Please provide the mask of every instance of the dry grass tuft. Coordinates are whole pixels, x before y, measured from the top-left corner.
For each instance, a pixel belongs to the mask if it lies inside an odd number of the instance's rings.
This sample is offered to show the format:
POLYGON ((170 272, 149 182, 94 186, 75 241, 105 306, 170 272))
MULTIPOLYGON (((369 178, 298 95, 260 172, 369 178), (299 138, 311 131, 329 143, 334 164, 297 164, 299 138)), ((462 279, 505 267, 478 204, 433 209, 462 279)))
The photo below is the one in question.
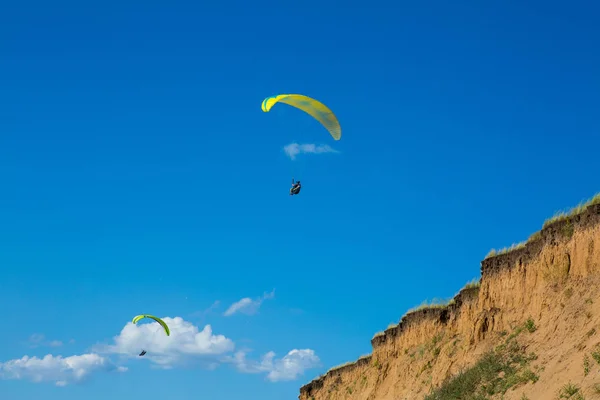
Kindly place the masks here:
POLYGON ((485 259, 495 256, 508 253, 518 249, 524 248, 527 242, 523 241, 518 243, 513 243, 510 247, 506 247, 499 250, 493 249, 492 248, 485 258, 487 258, 485 259))
MULTIPOLYGON (((555 213, 554 216, 546 220, 541 228, 543 229, 554 223, 568 219, 583 212, 591 205, 600 204, 600 192, 591 197, 592 198, 582 202, 576 206, 568 210, 555 213)), ((527 240, 522 242, 513 244, 509 247, 504 248, 499 250, 495 249, 491 249, 485 257, 485 259, 504 254, 523 248, 528 243, 537 240, 541 238, 541 232, 537 231, 530 236, 527 240)))
POLYGON ((372 339, 375 339, 376 338, 384 335, 384 332, 382 331, 378 331, 380 332, 375 333, 372 339))
POLYGON ((441 299, 436 299, 434 298, 430 303, 426 300, 423 302, 418 306, 408 310, 409 311, 405 314, 409 314, 420 310, 427 309, 437 309, 446 307, 449 305, 454 303, 454 298, 445 300, 441 299))
POLYGON ((480 287, 481 283, 480 278, 475 278, 466 284, 461 290, 461 291, 464 290, 476 288, 480 287))
POLYGON ((600 204, 600 192, 595 194, 592 198, 582 202, 569 210, 565 210, 555 213, 552 217, 548 219, 544 222, 543 227, 544 228, 556 222, 564 220, 568 218, 579 214, 585 211, 587 207, 591 205, 600 204))
POLYGON ((541 233, 542 232, 538 231, 536 232, 535 232, 528 238, 527 243, 537 240, 541 239, 542 238, 541 233))
MULTIPOLYGON (((402 318, 411 313, 425 309, 435 309, 444 308, 456 303, 454 296, 453 298, 444 300, 434 299, 430 302, 426 300, 418 306, 410 309, 406 312, 402 318)), ((474 278, 465 285, 459 292, 459 293, 464 290, 469 289, 479 288, 481 284, 480 278, 474 278)), ((400 323, 390 323, 385 330, 388 330, 397 327, 400 323)), ((379 331, 373 336, 371 340, 381 336, 385 335, 385 331, 379 331)))
POLYGON ((338 370, 351 365, 353 365, 357 362, 345 362, 345 363, 338 365, 329 369, 325 374, 326 375, 331 372, 338 370))

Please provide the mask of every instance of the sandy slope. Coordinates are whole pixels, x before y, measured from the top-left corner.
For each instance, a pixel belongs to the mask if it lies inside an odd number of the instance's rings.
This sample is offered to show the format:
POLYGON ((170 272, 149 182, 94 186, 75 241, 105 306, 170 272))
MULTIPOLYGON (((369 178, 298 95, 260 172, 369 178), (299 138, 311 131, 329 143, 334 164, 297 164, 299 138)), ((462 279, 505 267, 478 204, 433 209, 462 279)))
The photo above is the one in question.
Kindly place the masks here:
MULTIPOLYGON (((524 394, 530 399, 558 399, 561 388, 568 383, 577 385, 585 399, 600 399, 600 391, 595 390, 594 385, 600 385, 600 206, 595 204, 574 219, 558 222, 542 230, 540 236, 524 248, 483 260, 481 287, 462 290, 449 307, 420 310, 405 316, 399 325, 372 339, 373 355, 332 371, 302 387, 299 400, 350 399, 371 400, 423 399, 430 390, 476 362, 483 353, 503 343, 521 326, 521 331, 515 338, 524 354, 536 356, 526 367, 537 376, 537 381, 515 384, 504 395, 504 399, 522 399, 524 394), (522 329, 528 319, 532 319, 535 329, 522 329), (592 356, 598 350, 598 363, 592 356)), ((489 398, 503 398, 497 394, 489 398)))

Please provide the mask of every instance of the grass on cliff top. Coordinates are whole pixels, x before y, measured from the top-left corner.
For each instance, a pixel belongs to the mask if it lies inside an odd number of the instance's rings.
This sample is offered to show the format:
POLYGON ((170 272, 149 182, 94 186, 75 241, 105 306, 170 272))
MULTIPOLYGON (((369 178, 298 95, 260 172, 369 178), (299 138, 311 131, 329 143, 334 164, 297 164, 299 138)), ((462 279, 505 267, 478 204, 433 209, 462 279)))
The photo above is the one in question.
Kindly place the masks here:
POLYGON ((545 221, 543 225, 543 229, 549 225, 559 221, 564 220, 575 215, 577 215, 585 211, 587 207, 591 205, 600 204, 600 192, 597 193, 591 198, 582 202, 576 206, 568 210, 564 210, 556 213, 550 218, 545 221))
MULTIPOLYGON (((437 299, 433 299, 431 302, 425 301, 418 306, 411 309, 406 313, 408 314, 417 311, 425 309, 435 309, 442 308, 446 307, 455 303, 455 299, 456 295, 449 299, 443 300, 437 299)), ((467 283, 459 292, 459 293, 465 290, 472 289, 480 287, 480 279, 476 278, 467 283)))
POLYGON ((529 241, 523 241, 521 242, 512 244, 511 246, 502 248, 502 249, 497 250, 495 249, 491 249, 485 257, 486 259, 497 255, 505 254, 518 249, 523 248, 524 248, 526 244, 529 241))
POLYGON ((346 362, 338 365, 331 368, 324 374, 321 376, 325 376, 326 374, 336 370, 338 370, 345 367, 356 364, 357 362, 361 360, 373 356, 371 355, 373 354, 369 353, 368 354, 364 354, 359 357, 358 361, 346 362))
POLYGON ((455 302, 454 298, 448 299, 438 299, 434 298, 433 300, 429 301, 425 300, 418 306, 412 308, 408 310, 406 314, 408 314, 425 309, 437 309, 447 307, 455 302))
MULTIPOLYGON (((406 312, 404 316, 417 311, 425 309, 432 309, 443 308, 456 303, 454 298, 444 300, 434 299, 430 303, 426 300, 418 306, 410 309, 406 312)), ((479 288, 481 284, 480 279, 476 278, 466 284, 459 292, 470 289, 479 288)), ((384 331, 380 331, 374 334, 373 339, 384 335, 386 333, 384 331)), ((386 330, 393 328, 399 325, 399 323, 391 323, 387 326, 386 330)))
MULTIPOLYGON (((543 229, 556 222, 564 220, 568 218, 579 214, 585 211, 587 207, 591 205, 600 204, 600 192, 589 199, 584 201, 568 210, 557 211, 553 216, 544 222, 542 228, 543 229)), ((498 250, 496 249, 491 249, 489 253, 485 257, 485 259, 498 255, 505 254, 515 250, 523 248, 528 243, 541 237, 541 233, 539 231, 534 233, 526 240, 498 250)))
POLYGON ((336 370, 338 370, 342 368, 347 367, 347 366, 355 364, 357 362, 353 361, 355 362, 346 362, 333 367, 328 370, 325 374, 326 376, 326 374, 336 370))
POLYGON ((461 290, 461 291, 470 289, 479 288, 481 284, 481 283, 480 279, 476 278, 466 284, 461 290))
POLYGON ((443 383, 442 385, 425 396, 424 400, 484 400, 489 399, 496 395, 506 393, 509 389, 521 384, 531 382, 535 383, 539 378, 529 367, 530 362, 538 357, 533 353, 528 355, 524 352, 523 347, 517 342, 516 337, 524 331, 527 326, 527 323, 523 327, 519 327, 507 338, 503 344, 486 353, 471 367, 462 371, 457 375, 443 383))

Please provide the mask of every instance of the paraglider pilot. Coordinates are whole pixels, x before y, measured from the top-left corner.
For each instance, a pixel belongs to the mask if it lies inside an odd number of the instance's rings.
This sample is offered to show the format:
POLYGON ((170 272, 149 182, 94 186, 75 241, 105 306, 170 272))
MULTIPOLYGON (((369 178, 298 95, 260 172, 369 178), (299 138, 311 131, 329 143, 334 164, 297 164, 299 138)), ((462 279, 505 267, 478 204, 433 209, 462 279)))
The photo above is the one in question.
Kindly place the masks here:
POLYGON ((301 189, 301 182, 299 181, 294 182, 294 179, 292 179, 292 186, 290 189, 290 195, 298 195, 301 189))
POLYGON ((144 356, 146 353, 145 349, 144 351, 143 349, 142 352, 138 355, 140 356, 144 356))

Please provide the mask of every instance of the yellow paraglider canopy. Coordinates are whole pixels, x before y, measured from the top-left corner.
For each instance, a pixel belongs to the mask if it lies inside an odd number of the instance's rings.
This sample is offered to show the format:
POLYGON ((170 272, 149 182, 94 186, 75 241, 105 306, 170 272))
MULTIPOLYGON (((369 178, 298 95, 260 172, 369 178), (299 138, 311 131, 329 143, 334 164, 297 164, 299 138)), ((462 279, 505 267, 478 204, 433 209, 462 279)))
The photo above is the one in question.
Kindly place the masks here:
POLYGON ((262 103, 262 108, 263 112, 269 112, 274 105, 279 102, 284 103, 297 108, 305 112, 310 115, 322 124, 329 132, 335 140, 340 140, 341 136, 341 127, 337 118, 329 108, 322 103, 305 95, 295 94, 280 94, 282 95, 273 96, 266 98, 262 103))
POLYGON ((167 336, 170 336, 170 330, 167 324, 161 319, 155 316, 147 314, 141 314, 143 315, 138 315, 133 318, 132 322, 135 324, 142 319, 147 318, 151 319, 157 322, 161 325, 165 332, 167 336))

